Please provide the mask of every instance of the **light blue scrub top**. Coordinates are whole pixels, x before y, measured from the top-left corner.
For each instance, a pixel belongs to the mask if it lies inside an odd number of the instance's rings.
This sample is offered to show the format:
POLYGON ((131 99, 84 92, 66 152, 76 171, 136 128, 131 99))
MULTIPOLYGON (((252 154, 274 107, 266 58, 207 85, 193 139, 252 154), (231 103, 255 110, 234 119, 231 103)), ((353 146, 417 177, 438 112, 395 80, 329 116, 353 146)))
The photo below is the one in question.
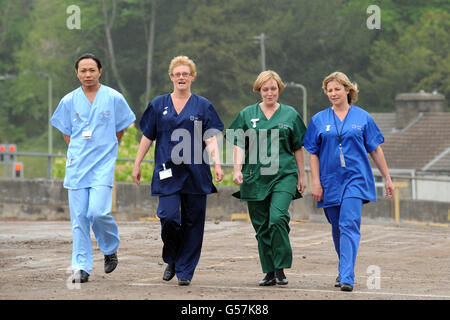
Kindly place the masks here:
POLYGON ((92 104, 88 99, 81 87, 69 93, 63 97, 52 117, 50 123, 57 129, 71 138, 67 153, 66 168, 64 183, 64 187, 70 189, 77 189, 98 186, 113 186, 114 174, 114 169, 118 151, 118 144, 116 133, 127 128, 137 119, 121 93, 107 86, 101 85, 92 104), (83 139, 82 134, 85 130, 92 131, 92 136, 88 139, 83 139))
POLYGON ((376 194, 374 178, 369 160, 368 153, 372 152, 384 141, 384 137, 372 117, 364 110, 356 106, 352 105, 345 119, 341 122, 335 114, 331 107, 319 112, 312 117, 303 140, 304 146, 309 153, 315 154, 319 157, 320 167, 320 179, 323 190, 323 201, 318 201, 318 208, 325 208, 341 205, 342 199, 353 197, 362 199, 365 203, 371 201, 376 201, 376 194), (341 141, 342 149, 345 160, 345 167, 341 166, 338 135, 336 125, 340 133, 342 129, 341 141))

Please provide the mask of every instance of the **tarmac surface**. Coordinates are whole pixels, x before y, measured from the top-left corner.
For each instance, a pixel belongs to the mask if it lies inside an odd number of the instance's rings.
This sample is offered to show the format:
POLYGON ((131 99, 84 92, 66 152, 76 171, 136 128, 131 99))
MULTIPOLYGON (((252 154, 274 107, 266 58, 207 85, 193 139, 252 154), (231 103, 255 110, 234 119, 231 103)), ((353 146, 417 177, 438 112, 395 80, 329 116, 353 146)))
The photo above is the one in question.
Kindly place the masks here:
POLYGON ((290 237, 294 256, 292 268, 284 270, 290 283, 286 286, 259 287, 258 283, 264 276, 260 267, 254 230, 248 220, 224 221, 207 221, 201 258, 190 286, 179 286, 176 277, 169 282, 163 281, 162 276, 165 266, 161 257, 160 221, 118 221, 121 243, 118 253, 119 263, 117 269, 111 274, 103 273, 103 257, 92 234, 94 253, 94 269, 87 283, 71 284, 71 265, 72 236, 69 221, 0 221, 0 300, 221 300, 450 300, 450 227, 425 226, 388 222, 366 223, 363 217, 362 234, 355 271, 355 288, 353 292, 343 292, 334 287, 338 262, 332 241, 330 226, 321 216, 306 222, 291 221, 290 237))

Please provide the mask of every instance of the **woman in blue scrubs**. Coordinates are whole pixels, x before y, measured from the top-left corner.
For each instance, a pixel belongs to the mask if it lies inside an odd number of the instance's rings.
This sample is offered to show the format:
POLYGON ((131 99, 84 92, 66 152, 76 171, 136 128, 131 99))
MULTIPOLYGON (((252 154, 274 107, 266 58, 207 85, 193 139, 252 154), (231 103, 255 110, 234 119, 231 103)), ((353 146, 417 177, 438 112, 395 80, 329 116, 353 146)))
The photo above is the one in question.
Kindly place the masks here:
POLYGON ((152 196, 159 196, 157 215, 160 219, 163 244, 162 256, 167 265, 162 279, 168 281, 177 275, 179 285, 189 285, 200 257, 202 245, 206 210, 206 195, 217 192, 212 182, 208 152, 214 163, 215 182, 220 182, 223 177, 216 136, 224 127, 212 104, 204 97, 191 93, 191 84, 196 78, 196 67, 193 61, 185 56, 179 56, 172 59, 169 68, 169 75, 173 85, 173 92, 159 96, 149 103, 140 121, 140 127, 143 134, 137 154, 132 175, 135 182, 139 186, 141 175, 140 165, 153 141, 156 140, 155 151, 155 166, 151 186, 152 196))
POLYGON ((371 116, 364 110, 354 105, 358 97, 358 90, 356 85, 350 82, 347 76, 340 72, 335 72, 324 78, 322 87, 331 102, 332 106, 318 113, 312 117, 303 141, 305 149, 310 153, 310 163, 312 182, 312 196, 318 203, 318 208, 323 208, 327 219, 332 226, 332 235, 335 247, 339 260, 339 272, 334 286, 340 287, 342 291, 352 291, 354 284, 354 269, 360 238, 360 226, 362 205, 370 201, 376 201, 376 194, 374 178, 368 156, 369 154, 384 178, 386 195, 388 199, 392 197, 394 189, 383 152, 380 145, 384 141, 384 137, 371 116))
POLYGON ((110 274, 116 267, 118 262, 117 255, 120 240, 117 225, 111 214, 112 202, 112 191, 114 176, 114 170, 120 140, 126 128, 134 122, 136 118, 123 96, 115 90, 104 85, 99 82, 102 71, 102 65, 98 58, 91 54, 84 54, 75 63, 76 74, 81 83, 80 87, 63 97, 51 119, 50 123, 63 133, 64 138, 68 146, 64 187, 68 189, 69 204, 73 237, 72 268, 74 273, 73 282, 87 282, 93 266, 93 258, 90 234, 91 225, 100 249, 104 255, 104 271, 110 274))

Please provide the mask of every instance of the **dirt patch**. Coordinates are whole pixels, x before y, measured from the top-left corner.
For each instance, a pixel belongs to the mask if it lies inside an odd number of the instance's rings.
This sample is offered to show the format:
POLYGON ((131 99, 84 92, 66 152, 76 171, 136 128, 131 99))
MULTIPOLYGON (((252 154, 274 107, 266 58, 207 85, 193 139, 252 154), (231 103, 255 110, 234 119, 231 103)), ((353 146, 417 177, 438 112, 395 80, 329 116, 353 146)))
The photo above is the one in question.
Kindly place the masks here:
POLYGON ((285 287, 259 287, 258 283, 263 277, 259 262, 254 231, 250 223, 244 220, 232 221, 207 221, 201 258, 190 287, 179 287, 175 278, 169 282, 162 281, 162 276, 165 266, 161 258, 160 226, 158 221, 118 221, 121 243, 118 253, 119 265, 112 274, 103 274, 103 257, 93 237, 94 259, 94 268, 88 283, 74 285, 70 283, 71 267, 72 236, 69 221, 0 221, 0 299, 63 300, 83 299, 164 300, 250 300, 350 299, 354 300, 367 299, 417 299, 450 300, 450 232, 450 228, 385 224, 363 224, 361 242, 355 271, 356 275, 355 290, 350 293, 342 292, 333 286, 337 271, 337 257, 332 244, 329 224, 320 222, 291 222, 291 243, 294 254, 293 266, 285 272, 290 283, 285 287))

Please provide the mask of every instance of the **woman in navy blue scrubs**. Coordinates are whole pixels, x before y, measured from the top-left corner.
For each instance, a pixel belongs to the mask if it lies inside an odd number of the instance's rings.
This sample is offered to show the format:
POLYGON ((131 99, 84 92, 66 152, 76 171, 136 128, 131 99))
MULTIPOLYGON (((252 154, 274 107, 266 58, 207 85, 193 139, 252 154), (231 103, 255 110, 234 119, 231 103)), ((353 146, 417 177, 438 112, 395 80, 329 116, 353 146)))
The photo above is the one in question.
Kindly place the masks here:
POLYGON ((173 58, 168 69, 174 92, 158 96, 149 103, 140 121, 140 128, 143 134, 137 154, 132 175, 135 182, 139 186, 141 175, 140 165, 152 142, 156 140, 155 151, 155 166, 151 186, 152 196, 159 196, 157 215, 160 219, 163 244, 162 256, 167 265, 162 279, 168 281, 177 275, 179 285, 189 285, 200 257, 204 230, 206 207, 206 195, 218 192, 212 182, 208 152, 214 163, 215 182, 220 182, 223 177, 217 142, 215 136, 225 128, 212 104, 204 97, 191 93, 191 84, 196 76, 196 67, 193 61, 184 55, 173 58))
POLYGON ((354 269, 360 238, 360 226, 362 205, 370 201, 376 201, 376 195, 374 179, 368 156, 369 153, 384 179, 385 183, 386 197, 391 199, 394 189, 384 155, 380 145, 384 142, 384 137, 369 113, 351 103, 357 102, 358 90, 355 84, 351 83, 346 75, 340 72, 335 72, 324 78, 322 87, 333 106, 319 112, 312 117, 303 141, 305 149, 310 153, 310 164, 312 180, 312 196, 318 203, 318 208, 324 208, 325 215, 332 226, 332 235, 335 247, 339 260, 339 272, 335 285, 343 291, 352 291, 354 284, 354 269))

